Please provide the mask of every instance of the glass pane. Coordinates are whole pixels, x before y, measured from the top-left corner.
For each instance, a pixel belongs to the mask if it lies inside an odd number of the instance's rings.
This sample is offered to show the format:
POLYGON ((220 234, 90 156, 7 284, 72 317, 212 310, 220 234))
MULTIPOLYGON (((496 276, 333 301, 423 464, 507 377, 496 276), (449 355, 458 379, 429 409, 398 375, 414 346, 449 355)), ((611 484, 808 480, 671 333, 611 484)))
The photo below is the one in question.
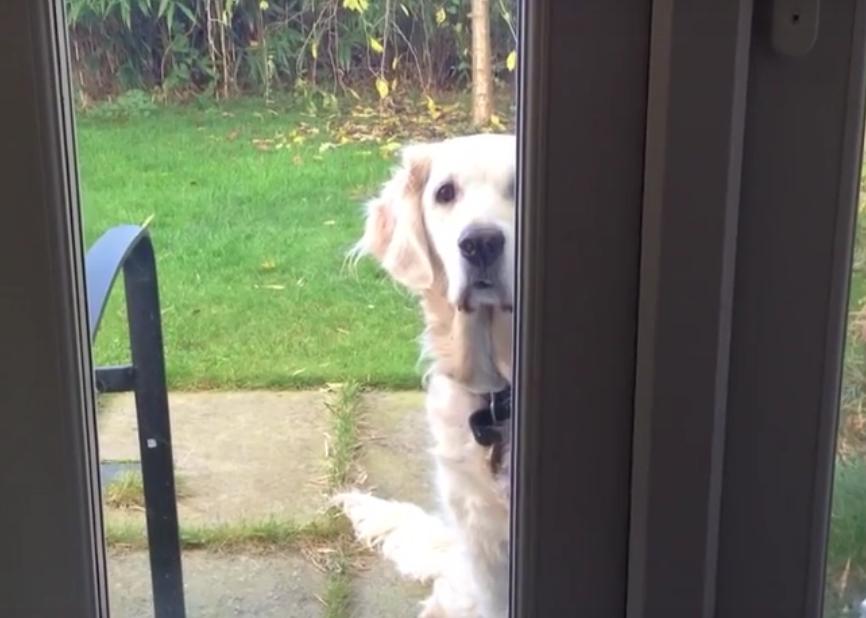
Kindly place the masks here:
POLYGON ((425 608, 502 615, 507 604, 508 469, 502 465, 507 451, 513 293, 515 156, 514 129, 517 50, 516 0, 474 0, 471 20, 468 3, 376 0, 130 0, 119 2, 67 0, 84 218, 92 266, 110 270, 111 249, 136 236, 125 225, 145 227, 154 246, 159 306, 143 240, 112 290, 93 344, 100 388, 98 423, 112 616, 179 616, 172 521, 177 513, 186 615, 195 617, 410 616, 425 608), (483 502, 485 527, 463 535, 471 519, 462 506, 483 502), (170 428, 164 432, 163 352, 170 428), (451 472, 437 464, 463 458, 451 472), (427 326, 423 357, 417 340, 427 326), (458 479, 475 474, 471 487, 458 479), (482 65, 474 76, 472 57, 482 65))
POLYGON ((860 192, 849 305, 839 427, 828 555, 828 566, 825 599, 825 618, 866 618, 866 219, 862 215, 866 193, 866 176, 861 175, 860 192))

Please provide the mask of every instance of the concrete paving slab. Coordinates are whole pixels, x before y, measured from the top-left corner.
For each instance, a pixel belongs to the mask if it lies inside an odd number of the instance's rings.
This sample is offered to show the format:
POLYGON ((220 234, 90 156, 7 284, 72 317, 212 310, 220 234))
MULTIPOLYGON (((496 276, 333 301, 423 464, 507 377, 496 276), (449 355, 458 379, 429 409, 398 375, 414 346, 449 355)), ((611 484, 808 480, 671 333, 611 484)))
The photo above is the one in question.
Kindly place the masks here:
MULTIPOLYGON (((325 615, 325 608, 320 600, 326 587, 326 577, 298 554, 223 554, 204 551, 185 552, 183 560, 186 615, 197 618, 313 618, 325 615)), ((112 552, 108 556, 109 584, 109 598, 112 616, 120 618, 150 618, 154 615, 148 558, 145 552, 112 552)))
POLYGON ((430 438, 424 411, 424 394, 420 392, 377 392, 364 395, 363 405, 365 437, 359 463, 369 476, 365 485, 380 497, 413 502, 424 508, 433 509, 437 507, 433 462, 430 453, 430 438))
MULTIPOLYGON (((327 394, 319 392, 244 392, 240 393, 179 393, 170 395, 176 467, 185 492, 179 503, 181 524, 201 525, 276 517, 306 522, 325 508, 325 435, 328 430, 327 394)), ((326 610, 318 599, 325 589, 326 576, 296 553, 226 553, 198 550, 183 553, 188 615, 202 618, 322 616, 326 610)), ((365 393, 360 409, 364 415, 359 465, 366 473, 366 487, 383 497, 411 501, 431 510, 436 504, 429 440, 421 392, 365 393)), ((416 617, 420 601, 428 594, 427 586, 403 580, 389 564, 371 555, 352 574, 352 616, 358 618, 416 617)), ((127 618, 152 616, 147 552, 112 549, 108 557, 114 615, 127 618)), ((99 420, 100 451, 104 461, 131 461, 138 460, 137 433, 132 397, 123 395, 102 398, 99 420)), ((125 523, 144 528, 142 509, 107 509, 106 518, 113 524, 125 523)))
POLYGON ((376 557, 363 569, 354 575, 351 618, 415 618, 420 610, 420 604, 430 593, 430 587, 420 583, 408 581, 400 577, 392 565, 376 557))
MULTIPOLYGON (((172 434, 176 471, 186 491, 179 505, 180 521, 198 524, 280 517, 300 522, 309 521, 326 507, 325 484, 325 434, 328 428, 328 412, 325 406, 326 394, 317 392, 222 392, 218 393, 174 393, 170 395, 172 434)), ((102 460, 139 460, 136 423, 133 398, 127 394, 102 398, 98 424, 102 460)))

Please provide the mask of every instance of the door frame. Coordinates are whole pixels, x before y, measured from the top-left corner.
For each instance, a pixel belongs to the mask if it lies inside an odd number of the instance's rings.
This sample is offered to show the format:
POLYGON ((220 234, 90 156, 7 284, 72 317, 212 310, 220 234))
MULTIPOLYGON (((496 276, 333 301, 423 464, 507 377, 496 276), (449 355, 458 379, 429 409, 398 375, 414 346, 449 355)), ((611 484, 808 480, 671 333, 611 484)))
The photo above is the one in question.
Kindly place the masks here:
POLYGON ((0 614, 32 618, 108 616, 94 405, 94 380, 90 356, 83 272, 83 250, 76 167, 76 146, 71 102, 63 2, 17 0, 0 4, 0 110, 0 164, 5 225, 0 226, 0 437, 0 486, 4 497, 0 515, 0 572, 0 614))

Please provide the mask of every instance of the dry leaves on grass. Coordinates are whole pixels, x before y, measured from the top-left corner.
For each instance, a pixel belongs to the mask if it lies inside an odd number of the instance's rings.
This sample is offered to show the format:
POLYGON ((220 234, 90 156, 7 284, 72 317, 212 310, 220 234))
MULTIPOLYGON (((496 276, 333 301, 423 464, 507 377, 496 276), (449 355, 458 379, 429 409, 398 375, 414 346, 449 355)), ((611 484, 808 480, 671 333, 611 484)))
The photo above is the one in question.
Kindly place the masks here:
MULTIPOLYGON (((389 99, 387 104, 381 103, 377 106, 357 104, 346 113, 328 118, 322 128, 309 122, 301 122, 285 132, 279 132, 269 137, 258 137, 251 140, 252 146, 258 150, 268 152, 290 149, 313 141, 318 142, 316 160, 321 160, 322 155, 347 144, 368 144, 371 150, 364 153, 370 155, 376 149, 384 158, 390 158, 404 143, 414 141, 431 141, 476 131, 472 124, 470 110, 460 102, 440 103, 429 97, 418 100, 396 101, 389 99)), ((493 114, 489 126, 482 131, 495 132, 505 132, 512 128, 512 118, 493 114)))

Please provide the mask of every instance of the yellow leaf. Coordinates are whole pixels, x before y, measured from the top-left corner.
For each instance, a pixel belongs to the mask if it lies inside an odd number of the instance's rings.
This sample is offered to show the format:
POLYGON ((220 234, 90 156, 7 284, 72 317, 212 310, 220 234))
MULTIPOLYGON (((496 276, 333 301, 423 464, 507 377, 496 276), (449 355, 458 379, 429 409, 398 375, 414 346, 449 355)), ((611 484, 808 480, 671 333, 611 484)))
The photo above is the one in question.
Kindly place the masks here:
POLYGON ((438 107, 435 101, 429 96, 426 96, 426 102, 427 110, 432 120, 438 120, 441 116, 441 112, 438 107))
POLYGON ((314 60, 318 58, 318 41, 314 40, 311 44, 311 54, 314 60))
POLYGON ((375 53, 380 54, 384 52, 384 49, 381 43, 376 39, 370 36, 369 43, 371 48, 375 53))
POLYGON ((269 7, 269 3, 265 0, 261 0, 259 4, 259 6, 260 10, 264 11, 268 10, 269 7))
POLYGON ((390 91, 389 86, 387 80, 380 77, 376 79, 375 86, 380 98, 384 99, 384 98, 388 97, 390 91))
POLYGON ((411 16, 410 15, 409 11, 405 4, 401 3, 401 5, 400 5, 402 10, 407 17, 411 16))
POLYGON ((344 8, 354 11, 358 13, 364 13, 369 6, 369 0, 344 0, 343 5, 344 8))
POLYGON ((399 61, 399 56, 395 55, 392 61, 391 66, 392 70, 396 69, 398 65, 399 61))
POLYGON ((391 92, 396 91, 398 80, 397 82, 397 78, 394 78, 391 82, 391 92))
POLYGON ((259 268, 264 271, 271 271, 276 269, 276 261, 272 259, 269 259, 262 262, 259 268))
POLYGON ((517 54, 516 50, 512 50, 508 55, 506 59, 506 66, 508 70, 512 72, 515 70, 517 63, 517 54))
POLYGON ((502 122, 499 116, 494 114, 495 115, 491 115, 489 121, 491 126, 499 130, 505 130, 505 127, 502 122))
POLYGON ((446 13, 443 7, 440 6, 437 10, 435 14, 435 18, 437 25, 442 25, 446 21, 447 17, 446 13))

